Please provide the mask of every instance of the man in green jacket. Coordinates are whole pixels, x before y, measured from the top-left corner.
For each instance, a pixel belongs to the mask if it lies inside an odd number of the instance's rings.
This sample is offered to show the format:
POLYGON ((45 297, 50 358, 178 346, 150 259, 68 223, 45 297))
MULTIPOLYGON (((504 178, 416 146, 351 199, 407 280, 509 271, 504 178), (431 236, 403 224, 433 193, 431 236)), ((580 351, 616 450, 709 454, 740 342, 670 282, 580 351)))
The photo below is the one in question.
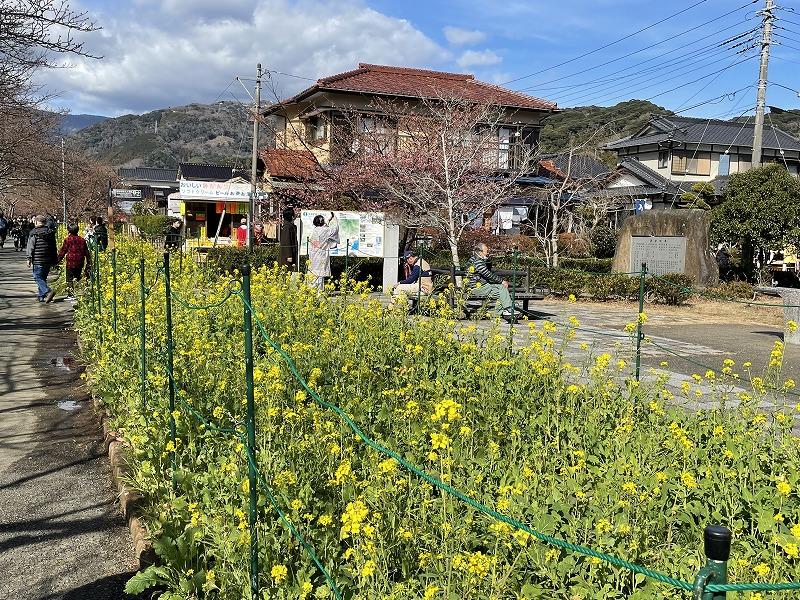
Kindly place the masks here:
POLYGON ((487 266, 488 246, 484 243, 477 243, 474 249, 473 255, 467 266, 467 286, 470 291, 470 298, 476 298, 496 302, 495 311, 498 316, 508 319, 512 318, 512 301, 508 290, 509 282, 491 271, 487 266))

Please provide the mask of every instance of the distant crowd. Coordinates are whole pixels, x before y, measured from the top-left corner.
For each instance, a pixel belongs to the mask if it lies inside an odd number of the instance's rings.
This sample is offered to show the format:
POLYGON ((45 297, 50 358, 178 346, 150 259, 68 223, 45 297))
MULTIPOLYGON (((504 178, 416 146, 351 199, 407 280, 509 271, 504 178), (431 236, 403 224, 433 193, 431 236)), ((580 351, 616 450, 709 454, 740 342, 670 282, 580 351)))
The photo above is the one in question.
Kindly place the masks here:
POLYGON ((57 243, 57 234, 58 222, 53 215, 40 215, 25 217, 19 217, 9 220, 0 212, 0 248, 4 247, 8 235, 14 240, 14 248, 17 253, 25 250, 28 267, 32 270, 33 278, 37 285, 37 301, 41 303, 50 303, 56 294, 48 284, 47 280, 53 268, 65 263, 65 276, 67 287, 68 298, 73 298, 73 282, 81 280, 84 275, 88 277, 91 264, 91 251, 104 251, 108 245, 108 230, 101 217, 92 217, 85 231, 85 238, 79 235, 79 227, 76 223, 67 225, 67 234, 59 250, 57 243))

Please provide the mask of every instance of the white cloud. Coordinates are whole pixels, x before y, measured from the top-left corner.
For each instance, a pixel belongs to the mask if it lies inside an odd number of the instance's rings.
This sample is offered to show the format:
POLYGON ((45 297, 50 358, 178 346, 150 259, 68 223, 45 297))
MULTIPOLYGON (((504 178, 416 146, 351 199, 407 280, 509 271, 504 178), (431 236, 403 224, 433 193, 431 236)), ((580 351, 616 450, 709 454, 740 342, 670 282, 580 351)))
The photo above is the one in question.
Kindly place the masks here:
POLYGON ((486 34, 477 30, 469 30, 461 28, 449 26, 445 26, 443 30, 445 37, 450 44, 457 46, 477 44, 485 40, 486 34))
POLYGON ((458 65, 463 68, 478 66, 489 66, 501 63, 503 58, 491 50, 487 49, 482 51, 469 50, 465 51, 457 60, 458 65))
MULTIPOLYGON (((261 62, 265 68, 315 78, 356 68, 359 62, 439 68, 446 65, 453 56, 406 20, 390 17, 366 6, 362 0, 229 0, 230 11, 221 12, 217 0, 136 0, 128 7, 119 6, 117 12, 97 17, 103 30, 87 36, 87 49, 105 56, 101 61, 70 59, 75 68, 49 71, 42 74, 41 79, 50 89, 63 91, 59 105, 71 107, 74 111, 114 115, 197 102, 211 102, 218 98, 231 100, 230 92, 245 97, 237 82, 220 98, 220 94, 235 76, 254 77, 256 63, 261 62)), ((273 90, 265 89, 264 100, 284 97, 310 85, 311 81, 272 75, 273 90)))

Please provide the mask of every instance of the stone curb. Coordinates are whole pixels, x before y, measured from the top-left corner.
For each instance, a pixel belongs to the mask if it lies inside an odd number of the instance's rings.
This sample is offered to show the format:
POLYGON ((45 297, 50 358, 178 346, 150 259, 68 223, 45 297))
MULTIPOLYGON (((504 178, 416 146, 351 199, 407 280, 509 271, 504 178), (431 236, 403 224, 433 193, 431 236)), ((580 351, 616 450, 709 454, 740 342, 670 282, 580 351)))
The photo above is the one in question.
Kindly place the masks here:
POLYGON ((137 492, 130 489, 124 480, 128 471, 125 449, 123 442, 111 428, 109 418, 102 400, 92 395, 94 408, 100 419, 103 435, 104 450, 108 455, 112 468, 112 478, 117 489, 121 512, 126 521, 131 533, 136 558, 139 563, 139 569, 142 570, 156 562, 156 557, 147 528, 142 518, 141 511, 142 496, 137 492))

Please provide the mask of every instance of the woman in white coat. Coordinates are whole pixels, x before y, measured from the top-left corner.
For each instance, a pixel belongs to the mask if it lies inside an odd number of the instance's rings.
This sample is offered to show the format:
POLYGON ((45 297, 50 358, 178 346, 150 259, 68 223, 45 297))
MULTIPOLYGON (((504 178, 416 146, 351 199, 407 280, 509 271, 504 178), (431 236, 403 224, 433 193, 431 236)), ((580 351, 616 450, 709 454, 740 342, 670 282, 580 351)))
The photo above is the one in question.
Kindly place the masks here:
POLYGON ((329 251, 338 245, 339 239, 339 227, 335 216, 332 212, 327 224, 322 214, 315 216, 313 220, 314 229, 310 237, 309 247, 310 261, 310 271, 314 277, 312 284, 319 291, 324 290, 325 278, 331 276, 329 251))

